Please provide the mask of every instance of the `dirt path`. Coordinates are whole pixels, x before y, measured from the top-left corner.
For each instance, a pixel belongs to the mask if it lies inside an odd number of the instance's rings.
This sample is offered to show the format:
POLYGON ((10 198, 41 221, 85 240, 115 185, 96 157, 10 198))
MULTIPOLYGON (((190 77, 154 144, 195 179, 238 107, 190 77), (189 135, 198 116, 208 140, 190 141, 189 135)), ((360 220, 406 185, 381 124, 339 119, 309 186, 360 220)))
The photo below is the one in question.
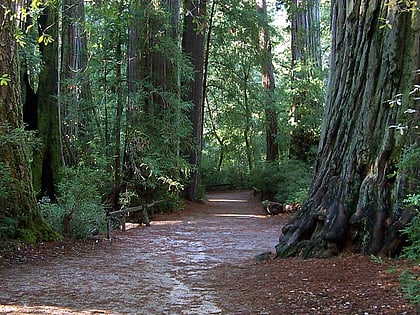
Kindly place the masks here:
POLYGON ((199 205, 188 205, 186 210, 169 215, 157 217, 150 228, 142 227, 133 228, 124 233, 119 233, 113 242, 104 241, 90 248, 61 248, 59 244, 47 250, 35 251, 35 259, 21 263, 0 265, 0 313, 14 314, 224 314, 415 314, 397 290, 397 275, 384 272, 388 266, 375 263, 366 257, 354 256, 329 260, 305 260, 293 259, 256 262, 254 256, 265 251, 273 250, 287 216, 266 217, 251 192, 242 191, 210 194, 206 203, 199 205), (61 251, 61 255, 51 255, 51 251, 61 251))

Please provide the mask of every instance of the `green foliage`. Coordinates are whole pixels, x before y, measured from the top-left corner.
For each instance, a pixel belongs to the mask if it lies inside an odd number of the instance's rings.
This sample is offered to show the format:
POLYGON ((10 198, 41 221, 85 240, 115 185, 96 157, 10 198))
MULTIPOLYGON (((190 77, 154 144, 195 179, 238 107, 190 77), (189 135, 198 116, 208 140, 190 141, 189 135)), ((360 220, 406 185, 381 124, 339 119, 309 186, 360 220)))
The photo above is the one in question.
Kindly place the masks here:
POLYGON ((0 239, 14 239, 18 238, 19 234, 19 227, 18 229, 19 222, 17 218, 10 217, 8 216, 4 216, 4 214, 3 213, 0 217, 0 239))
POLYGON ((11 80, 9 74, 5 73, 1 75, 0 78, 0 86, 3 85, 8 85, 11 80))
POLYGON ((20 145, 24 144, 23 148, 26 149, 27 157, 31 160, 31 153, 39 148, 41 145, 40 141, 35 137, 35 133, 32 131, 26 131, 22 125, 22 127, 14 128, 8 123, 0 123, 0 215, 5 214, 11 216, 7 207, 8 202, 13 199, 16 194, 16 192, 22 190, 21 183, 11 176, 11 172, 10 168, 2 158, 4 151, 7 147, 14 147, 19 144, 20 145))
MULTIPOLYGON (((415 177, 410 177, 411 187, 415 187, 413 193, 407 196, 404 202, 406 206, 411 208, 415 212, 414 216, 402 232, 407 237, 408 245, 403 248, 403 257, 418 265, 420 261, 420 207, 419 178, 415 177)), ((415 305, 420 305, 420 281, 419 276, 405 270, 400 277, 402 289, 408 299, 415 305)), ((420 147, 416 146, 410 146, 405 152, 402 159, 398 164, 398 168, 400 172, 411 174, 416 174, 420 166, 420 147)))
MULTIPOLYGON (((92 90, 97 91, 93 95, 93 105, 98 113, 98 125, 102 124, 102 130, 94 130, 99 135, 95 139, 96 147, 92 148, 92 152, 105 147, 103 154, 111 157, 112 153, 120 151, 123 162, 120 170, 112 170, 121 173, 121 182, 116 185, 121 192, 120 206, 169 198, 176 203, 177 196, 182 191, 192 167, 181 154, 187 152, 191 147, 192 142, 190 134, 191 127, 187 113, 191 107, 190 103, 182 101, 183 91, 180 82, 188 81, 193 77, 189 58, 183 55, 176 38, 171 37, 175 27, 172 23, 172 17, 167 6, 163 3, 155 2, 138 2, 126 3, 119 1, 108 1, 99 6, 87 3, 87 33, 91 36, 88 43, 92 58, 88 68, 92 90), (123 149, 117 148, 117 123, 113 116, 117 109, 117 100, 115 91, 122 87, 123 98, 129 101, 121 118, 121 143, 125 143, 123 149), (132 68, 134 64, 141 73, 127 78, 131 85, 127 92, 126 83, 117 79, 117 64, 123 69, 132 68), (130 54, 131 65, 126 65, 127 59, 116 60, 117 44, 121 42, 122 55, 130 54), (163 76, 159 71, 165 67, 169 67, 163 76), (137 25, 147 26, 139 29, 137 25), (127 29, 130 36, 126 37, 127 29)), ((108 168, 115 167, 109 158, 108 168)))
POLYGON ((99 187, 104 181, 104 174, 100 171, 82 167, 77 168, 67 168, 63 170, 63 181, 57 185, 58 195, 57 202, 52 202, 47 199, 43 199, 40 204, 42 211, 44 217, 56 231, 63 233, 75 238, 85 238, 91 236, 94 231, 104 231, 106 222, 105 211, 101 203, 101 196, 99 191, 99 187))
POLYGON ((401 274, 400 279, 402 283, 402 289, 405 295, 410 301, 411 303, 415 305, 420 306, 420 282, 419 275, 408 271, 405 271, 401 274))
POLYGON ((278 164, 270 163, 272 164, 264 163, 258 168, 256 168, 252 174, 252 185, 262 190, 262 192, 275 192, 275 200, 282 203, 290 204, 294 202, 297 202, 301 204, 305 201, 312 179, 312 169, 300 160, 285 160, 278 164))
POLYGON ((5 163, 1 162, 0 163, 0 214, 7 211, 6 207, 7 201, 12 196, 14 187, 16 187, 16 182, 10 175, 9 169, 5 163))
MULTIPOLYGON (((403 253, 404 257, 416 262, 420 262, 420 215, 419 206, 420 208, 419 178, 412 176, 409 179, 412 188, 414 186, 414 191, 405 198, 404 202, 405 206, 412 208, 415 213, 413 218, 403 232, 408 237, 408 246, 404 248, 403 253)), ((416 146, 410 146, 405 152, 401 160, 397 166, 400 172, 414 175, 420 166, 420 147, 416 146)))
POLYGON ((213 190, 232 188, 249 188, 249 177, 248 173, 243 165, 228 165, 219 170, 217 170, 216 164, 209 160, 206 156, 202 161, 202 166, 201 170, 202 176, 202 183, 203 187, 213 190))
MULTIPOLYGON (((408 238, 409 245, 403 249, 403 253, 404 257, 413 261, 416 263, 420 263, 420 213, 417 209, 415 215, 408 225, 403 231, 403 232, 408 238)), ((414 195, 417 202, 420 200, 420 195, 414 195)))
POLYGON ((32 244, 36 243, 37 239, 33 232, 31 230, 27 229, 23 229, 21 230, 20 231, 20 238, 23 242, 28 244, 32 244))

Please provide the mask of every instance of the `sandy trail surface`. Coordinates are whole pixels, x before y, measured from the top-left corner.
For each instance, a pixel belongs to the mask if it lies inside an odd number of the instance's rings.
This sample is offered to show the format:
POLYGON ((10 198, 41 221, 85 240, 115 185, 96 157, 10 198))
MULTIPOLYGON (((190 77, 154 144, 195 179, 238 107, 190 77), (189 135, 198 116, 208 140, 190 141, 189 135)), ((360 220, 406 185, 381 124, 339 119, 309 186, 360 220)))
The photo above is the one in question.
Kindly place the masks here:
POLYGON ((151 227, 139 226, 129 228, 126 232, 113 233, 113 242, 103 240, 98 243, 80 246, 58 243, 46 244, 0 264, 0 314, 6 314, 416 314, 398 290, 398 275, 384 272, 388 267, 361 256, 350 256, 328 260, 272 259, 262 262, 256 262, 255 255, 268 251, 273 251, 288 215, 266 216, 258 202, 249 191, 209 193, 207 202, 200 204, 187 203, 185 210, 167 215, 158 215, 152 222, 151 227))

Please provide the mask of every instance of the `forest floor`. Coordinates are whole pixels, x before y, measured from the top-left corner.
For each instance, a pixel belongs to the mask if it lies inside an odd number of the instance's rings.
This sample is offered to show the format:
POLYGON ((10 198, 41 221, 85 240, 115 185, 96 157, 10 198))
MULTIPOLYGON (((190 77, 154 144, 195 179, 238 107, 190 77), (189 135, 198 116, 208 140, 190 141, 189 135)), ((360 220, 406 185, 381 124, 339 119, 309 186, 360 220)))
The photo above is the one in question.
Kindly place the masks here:
POLYGON ((257 262, 255 256, 265 251, 273 251, 283 226, 291 215, 266 216, 258 202, 249 191, 208 193, 208 201, 201 204, 187 203, 184 210, 155 217, 150 227, 130 225, 128 231, 113 233, 113 241, 102 240, 85 242, 65 241, 39 244, 20 248, 6 256, 0 258, 0 314, 277 314, 416 314, 416 310, 405 300, 399 288, 399 276, 404 266, 402 262, 350 254, 330 259, 273 259, 257 262))

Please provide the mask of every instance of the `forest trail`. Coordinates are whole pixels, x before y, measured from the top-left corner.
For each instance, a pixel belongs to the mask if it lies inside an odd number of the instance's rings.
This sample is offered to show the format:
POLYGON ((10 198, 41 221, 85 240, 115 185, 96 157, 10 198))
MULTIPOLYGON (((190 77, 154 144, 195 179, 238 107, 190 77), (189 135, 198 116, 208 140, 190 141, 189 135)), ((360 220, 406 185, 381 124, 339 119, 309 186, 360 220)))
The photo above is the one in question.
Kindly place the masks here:
POLYGON ((207 202, 200 204, 187 203, 185 210, 170 214, 157 216, 150 227, 134 227, 114 235, 113 242, 104 241, 81 249, 76 247, 62 248, 58 244, 48 250, 35 251, 35 258, 25 263, 8 264, 0 262, 0 314, 248 314, 414 314, 413 310, 397 291, 397 276, 382 271, 388 267, 373 262, 369 258, 357 256, 327 260, 309 260, 291 259, 256 262, 255 255, 267 251, 273 251, 288 215, 282 215, 271 217, 264 214, 259 202, 249 191, 209 193, 207 202), (51 251, 61 251, 63 255, 52 255, 51 251))
POLYGON ((273 251, 281 228, 282 217, 267 217, 259 204, 249 191, 240 191, 232 193, 213 193, 208 195, 208 200, 202 204, 188 204, 186 210, 167 215, 160 215, 152 221, 151 227, 142 226, 118 233, 114 241, 89 252, 30 264, 22 264, 1 270, 0 299, 0 312, 13 312, 70 314, 74 313, 151 314, 220 314, 222 311, 214 300, 216 292, 206 280, 206 276, 214 268, 221 264, 239 265, 246 261, 253 261, 255 255, 268 250, 273 251))

